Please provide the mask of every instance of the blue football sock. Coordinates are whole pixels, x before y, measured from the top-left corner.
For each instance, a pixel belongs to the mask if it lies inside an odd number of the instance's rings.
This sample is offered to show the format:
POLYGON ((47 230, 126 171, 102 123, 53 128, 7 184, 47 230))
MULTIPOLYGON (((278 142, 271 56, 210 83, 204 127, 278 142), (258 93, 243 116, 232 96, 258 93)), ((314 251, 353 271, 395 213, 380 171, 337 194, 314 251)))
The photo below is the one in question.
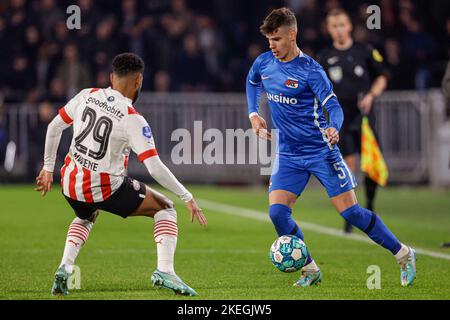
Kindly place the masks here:
POLYGON ((395 255, 401 248, 401 244, 388 228, 387 228, 383 222, 375 213, 371 211, 361 207, 357 204, 342 212, 341 215, 346 221, 355 226, 365 233, 375 242, 385 248, 389 250, 395 255))
MULTIPOLYGON (((292 211, 288 206, 280 204, 274 204, 269 207, 269 215, 275 227, 278 236, 287 235, 294 235, 304 241, 304 237, 300 229, 291 216, 292 215, 292 211)), ((305 265, 309 264, 312 260, 311 256, 309 255, 305 265)))

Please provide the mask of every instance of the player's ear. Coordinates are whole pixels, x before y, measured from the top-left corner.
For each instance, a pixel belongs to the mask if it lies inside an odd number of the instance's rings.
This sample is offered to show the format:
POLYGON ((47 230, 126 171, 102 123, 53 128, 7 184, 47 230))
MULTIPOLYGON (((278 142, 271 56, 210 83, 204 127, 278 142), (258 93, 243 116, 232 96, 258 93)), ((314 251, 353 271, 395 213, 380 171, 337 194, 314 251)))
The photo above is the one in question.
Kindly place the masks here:
POLYGON ((140 88, 142 85, 143 77, 142 73, 138 73, 138 74, 135 80, 135 86, 136 88, 140 88))
POLYGON ((110 73, 110 82, 112 87, 114 75, 112 74, 114 73, 110 73))
POLYGON ((297 29, 295 28, 291 28, 289 31, 289 40, 291 41, 295 41, 297 36, 297 29))

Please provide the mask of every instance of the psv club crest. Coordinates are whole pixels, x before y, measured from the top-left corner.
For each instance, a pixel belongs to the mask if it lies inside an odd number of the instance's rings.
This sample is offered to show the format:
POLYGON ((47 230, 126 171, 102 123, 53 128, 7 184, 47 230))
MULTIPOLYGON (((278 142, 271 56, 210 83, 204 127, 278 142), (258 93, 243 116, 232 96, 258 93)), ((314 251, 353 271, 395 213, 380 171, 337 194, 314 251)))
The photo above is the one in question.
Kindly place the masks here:
POLYGON ((287 79, 285 83, 286 87, 290 88, 297 89, 299 85, 297 80, 291 79, 287 79))

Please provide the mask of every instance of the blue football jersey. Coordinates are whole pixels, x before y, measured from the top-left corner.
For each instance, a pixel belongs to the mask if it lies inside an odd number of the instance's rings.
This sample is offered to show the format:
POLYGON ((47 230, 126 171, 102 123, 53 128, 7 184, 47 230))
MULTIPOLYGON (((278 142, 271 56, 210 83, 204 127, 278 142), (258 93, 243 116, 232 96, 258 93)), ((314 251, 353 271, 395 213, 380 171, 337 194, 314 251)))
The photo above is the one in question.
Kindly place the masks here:
POLYGON ((325 129, 332 126, 339 130, 343 119, 337 119, 335 124, 330 117, 330 125, 326 121, 322 107, 338 107, 341 115, 341 108, 333 91, 333 87, 324 70, 315 60, 303 53, 288 62, 282 62, 275 58, 271 51, 262 54, 256 59, 249 72, 247 79, 247 96, 249 113, 258 111, 258 97, 262 90, 266 93, 269 103, 274 128, 279 130, 278 143, 278 153, 282 155, 290 155, 301 156, 306 158, 318 156, 332 150, 336 150, 337 146, 330 145, 325 133, 325 129), (252 95, 251 90, 258 90, 258 94, 252 95))

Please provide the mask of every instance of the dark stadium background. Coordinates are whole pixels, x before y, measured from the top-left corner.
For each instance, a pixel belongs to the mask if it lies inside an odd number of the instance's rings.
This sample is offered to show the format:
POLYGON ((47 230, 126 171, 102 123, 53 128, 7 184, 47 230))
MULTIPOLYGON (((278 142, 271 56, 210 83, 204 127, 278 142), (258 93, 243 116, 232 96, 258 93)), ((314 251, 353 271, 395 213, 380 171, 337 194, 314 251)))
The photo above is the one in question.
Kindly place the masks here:
POLYGON ((379 1, 341 0, 288 0, 284 1, 266 0, 216 0, 206 1, 172 0, 115 0, 43 1, 1 0, 0 8, 0 164, 4 159, 10 132, 10 119, 6 114, 13 108, 31 109, 38 112, 38 120, 28 125, 27 153, 28 165, 25 174, 8 175, 1 171, 2 180, 33 179, 42 156, 46 126, 58 108, 82 88, 109 86, 110 61, 118 52, 131 51, 143 56, 146 65, 143 92, 243 92, 246 73, 254 58, 268 47, 265 40, 258 32, 258 27, 266 13, 272 8, 286 5, 295 11, 299 21, 299 40, 302 50, 314 57, 319 50, 329 42, 324 25, 324 16, 331 8, 342 6, 351 13, 354 24, 354 38, 358 41, 370 42, 381 51, 391 74, 388 90, 413 90, 420 91, 440 87, 450 53, 450 2, 435 0, 383 0, 379 1), (367 17, 366 9, 369 4, 377 4, 382 9, 382 30, 368 30, 365 25, 367 17), (66 26, 66 7, 74 3, 81 7, 81 30, 68 30, 66 26))

